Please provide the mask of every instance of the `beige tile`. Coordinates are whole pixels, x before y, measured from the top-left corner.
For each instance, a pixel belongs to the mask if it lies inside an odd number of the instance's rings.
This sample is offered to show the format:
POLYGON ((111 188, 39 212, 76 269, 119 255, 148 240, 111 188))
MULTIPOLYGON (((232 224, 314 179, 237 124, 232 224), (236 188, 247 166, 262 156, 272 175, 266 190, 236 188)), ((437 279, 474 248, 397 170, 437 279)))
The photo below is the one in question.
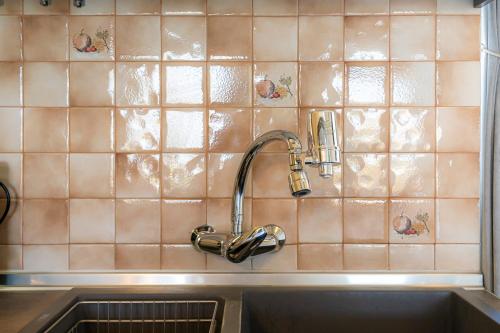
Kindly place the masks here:
POLYGON ((291 191, 288 182, 288 175, 290 174, 289 163, 289 155, 286 153, 260 153, 255 159, 252 172, 253 174, 253 196, 259 198, 291 198, 291 191))
POLYGON ((167 64, 163 68, 163 80, 162 84, 163 94, 163 105, 174 106, 180 106, 201 105, 205 104, 205 65, 202 63, 167 64))
POLYGON ((133 0, 120 0, 116 2, 116 10, 118 15, 151 14, 161 14, 161 0, 143 0, 139 1, 133 0))
POLYGON ((39 1, 28 0, 24 0, 24 4, 23 7, 24 11, 24 15, 63 15, 69 13, 69 2, 65 0, 52 0, 49 6, 41 6, 39 1))
POLYGON ((388 270, 388 244, 345 244, 343 249, 344 257, 344 270, 388 270))
POLYGON ((173 244, 186 244, 190 243, 190 239, 193 229, 207 223, 207 209, 205 200, 162 200, 161 233, 161 239, 162 243, 173 244))
POLYGON ((388 204, 387 200, 363 199, 344 199, 344 243, 388 243, 388 204))
POLYGON ((480 63, 469 61, 467 62, 437 62, 437 69, 436 86, 437 104, 439 106, 480 106, 480 63))
MULTIPOLYGON (((234 180, 236 177, 238 169, 240 165, 243 154, 239 153, 240 154, 222 153, 221 154, 215 153, 209 153, 208 158, 207 193, 208 197, 223 197, 227 198, 232 197, 234 185, 234 180)), ((248 177, 245 194, 250 194, 252 186, 250 177, 248 177)))
POLYGON ((389 144, 388 140, 389 136, 389 113, 387 109, 379 108, 350 108, 345 109, 344 124, 345 137, 344 152, 384 152, 388 151, 389 144))
POLYGON ((389 0, 345 0, 345 15, 353 15, 376 14, 381 15, 389 13, 389 0))
POLYGON ((68 200, 25 200, 23 207, 23 244, 64 244, 68 242, 69 238, 68 207, 68 200))
MULTIPOLYGON (((214 199, 212 198, 207 200, 207 218, 206 223, 214 228, 218 232, 228 234, 232 234, 232 200, 228 198, 224 199, 214 199)), ((243 232, 248 231, 252 229, 252 199, 246 198, 248 199, 244 199, 243 208, 244 219, 242 225, 243 232)))
POLYGON ((467 272, 476 273, 480 272, 480 248, 479 244, 436 244, 435 255, 435 267, 437 271, 460 272, 467 272))
POLYGON ((344 18, 339 16, 299 16, 299 60, 304 61, 341 61, 343 58, 344 18))
POLYGON ((115 250, 114 245, 94 244, 81 244, 77 245, 69 245, 69 253, 70 259, 69 264, 70 270, 114 270, 115 266, 114 263, 114 259, 115 250))
POLYGON ((110 152, 114 151, 114 109, 110 108, 72 108, 69 113, 70 115, 70 148, 71 152, 79 153, 88 152, 110 152))
MULTIPOLYGON (((70 59, 80 61, 109 61, 115 59, 115 25, 113 16, 70 16, 69 29, 71 39, 70 48, 70 59)), ((83 8, 91 5, 87 3, 83 8)))
POLYGON ((470 2, 466 0, 437 0, 437 14, 471 14, 480 15, 480 8, 474 8, 470 2))
POLYGON ((252 102, 252 68, 250 64, 244 63, 213 63, 209 65, 209 83, 210 105, 251 106, 252 102))
POLYGON ((161 238, 161 204, 160 200, 125 199, 116 201, 116 243, 159 243, 161 238))
POLYGON ((161 58, 161 39, 160 16, 116 16, 116 53, 117 59, 124 61, 159 61, 161 58))
POLYGON ((23 245, 23 270, 29 272, 59 272, 68 270, 69 260, 69 249, 68 245, 23 245))
POLYGON ((346 60, 365 61, 387 60, 389 52, 389 21, 388 17, 380 16, 354 16, 345 18, 345 53, 344 55, 346 60))
POLYGON ((300 199, 298 202, 298 231, 299 243, 341 243, 343 239, 343 207, 341 199, 328 199, 300 199))
POLYGON ((417 108, 411 107, 409 108, 391 108, 391 117, 390 146, 392 152, 434 152, 435 148, 435 138, 436 134, 435 117, 435 112, 434 108, 417 108))
POLYGON ((69 105, 69 67, 67 62, 33 62, 24 64, 24 102, 25 106, 42 107, 64 107, 69 105))
POLYGON ((24 152, 68 152, 69 130, 69 118, 67 109, 40 109, 26 108, 24 111, 24 152))
POLYGON ((342 181, 343 173, 342 166, 338 165, 334 167, 334 173, 333 177, 326 179, 319 176, 319 171, 311 169, 307 170, 310 184, 312 191, 309 195, 309 197, 341 197, 343 192, 342 191, 342 181))
POLYGON ((252 17, 237 17, 215 16, 207 18, 207 55, 209 60, 222 60, 226 61, 230 60, 241 61, 250 60, 252 56, 252 17))
POLYGON ((27 198, 68 198, 68 154, 55 154, 25 154, 24 159, 24 196, 27 198))
POLYGON ((0 16, 0 61, 22 61, 22 31, 21 18, 16 16, 0 16))
POLYGON ((0 270, 23 270, 22 263, 22 245, 0 245, 0 270))
POLYGON ((159 106, 160 102, 160 66, 156 63, 132 63, 117 63, 116 68, 116 103, 120 106, 159 106))
POLYGON ((280 16, 297 15, 297 4, 298 0, 277 0, 273 1, 259 0, 253 0, 253 16, 280 16))
POLYGON ((437 222, 436 233, 436 243, 480 243, 480 221, 479 200, 475 199, 438 199, 436 202, 437 222))
POLYGON ((274 107, 290 107, 297 106, 297 64, 289 62, 273 62, 261 63, 263 62, 254 64, 254 105, 274 107))
POLYGON ((389 247, 389 262, 390 270, 399 271, 409 271, 413 272, 418 271, 427 271, 434 270, 434 245, 399 245, 391 244, 389 247))
POLYGON ((204 197, 206 194, 206 169, 205 154, 184 154, 168 153, 163 155, 163 171, 162 173, 163 177, 162 182, 163 196, 176 198, 183 198, 204 197))
POLYGON ((115 0, 101 0, 96 2, 94 1, 90 2, 86 2, 85 5, 79 8, 75 6, 71 6, 70 11, 71 15, 107 15, 115 13, 115 0))
POLYGON ((473 153, 438 153, 436 158, 437 164, 437 172, 436 176, 437 188, 437 197, 450 197, 454 198, 458 197, 467 198, 475 198, 479 197, 479 154, 473 153))
POLYGON ((280 272, 293 271, 297 270, 297 245, 286 245, 278 252, 272 253, 264 255, 258 256, 252 258, 252 266, 253 270, 260 271, 271 271, 280 272))
POLYGON ((343 104, 343 95, 344 91, 343 84, 343 63, 301 63, 299 72, 300 88, 300 106, 339 106, 343 104))
POLYGON ((23 0, 3 0, 3 4, 0 8, 0 15, 11 15, 22 14, 22 12, 23 0))
POLYGON ((335 270, 342 270, 343 266, 343 248, 342 244, 301 244, 298 248, 298 270, 314 270, 318 271, 335 270))
POLYGON ((399 62, 391 64, 391 89, 392 91, 391 104, 399 106, 403 105, 414 106, 435 106, 435 64, 432 62, 399 62))
POLYGON ((71 197, 84 198, 109 198, 114 196, 115 192, 115 158, 114 154, 73 154, 70 155, 70 176, 69 180, 70 186, 70 193, 71 197))
POLYGON ((252 15, 252 0, 229 1, 223 0, 207 0, 207 11, 209 15, 252 15))
POLYGON ((22 71, 22 67, 21 63, 9 62, 0 62, 0 85, 3 89, 0 89, 0 106, 22 106, 23 102, 22 71))
POLYGON ((351 106, 383 106, 388 104, 389 100, 389 82, 388 63, 380 62, 352 62, 350 63, 346 63, 345 74, 346 78, 345 97, 345 104, 351 106))
POLYGON ((205 17, 162 17, 162 46, 163 60, 182 61, 202 61, 206 59, 206 43, 207 29, 205 17))
POLYGON ((160 259, 161 253, 160 245, 144 244, 117 244, 115 254, 115 267, 119 270, 155 270, 160 269, 161 265, 160 259))
POLYGON ((10 153, 4 154, 0 153, 0 178, 2 181, 8 188, 10 192, 12 197, 23 197, 23 154, 10 153))
POLYGON ((277 224, 283 229, 286 234, 286 244, 296 244, 298 240, 297 233, 297 201, 293 199, 254 199, 252 205, 252 223, 254 227, 263 226, 270 224, 277 224))
POLYGON ((116 154, 116 194, 117 198, 154 198, 160 196, 160 155, 156 154, 116 154))
POLYGON ((163 122, 162 126, 163 140, 163 151, 174 152, 202 152, 206 146, 205 138, 206 134, 205 125, 205 111, 202 109, 192 109, 178 108, 176 109, 171 109, 163 110, 163 122))
POLYGON ((161 139, 160 138, 160 109, 118 109, 116 116, 116 150, 119 152, 133 152, 156 151, 160 150, 161 139))
POLYGON ((299 0, 299 13, 302 14, 322 15, 335 14, 344 14, 344 1, 340 0, 299 0))
POLYGON ((200 252, 194 251, 192 245, 162 245, 161 250, 161 268, 171 270, 206 270, 206 255, 200 252))
POLYGON ((23 144, 22 140, 23 116, 23 110, 20 108, 0 108, 0 132, 3 136, 3 138, 0 142, 0 152, 4 153, 9 152, 21 152, 23 144))
POLYGON ((36 61, 63 61, 68 60, 68 18, 65 16, 23 16, 23 30, 24 44, 23 48, 25 60, 36 61))
POLYGON ((229 260, 220 256, 212 255, 206 255, 207 264, 206 267, 209 272, 229 272, 233 273, 240 272, 247 272, 251 271, 252 267, 252 260, 250 259, 238 264, 230 262, 229 260))
POLYGON ((409 244, 422 243, 435 243, 435 206, 434 199, 391 199, 389 213, 389 229, 390 243, 405 243, 409 244))
POLYGON ((391 154, 390 169, 391 169, 390 184, 390 195, 401 197, 430 197, 434 196, 435 179, 434 174, 435 159, 434 154, 417 153, 413 154, 402 154, 391 154))
MULTIPOLYGON (((0 226, 0 244, 22 244, 23 212, 23 200, 19 199, 11 199, 9 211, 4 221, 0 226)), ((0 211, 4 211, 6 204, 6 200, 2 198, 0 201, 0 211)))
POLYGON ((115 243, 115 200, 107 199, 70 199, 70 243, 115 243))
POLYGON ((454 108, 437 108, 437 122, 436 126, 437 134, 437 151, 442 152, 479 152, 480 146, 480 110, 477 106, 473 108, 458 107, 454 108))
POLYGON ((162 15, 200 15, 205 14, 206 10, 205 0, 164 0, 162 4, 162 15))
POLYGON ((371 154, 349 153, 344 153, 344 195, 350 197, 384 197, 388 196, 388 182, 389 160, 387 154, 371 154))
POLYGON ((95 62, 91 63, 79 62, 73 62, 70 66, 70 102, 71 106, 110 106, 114 105, 115 99, 115 64, 111 62, 99 63, 95 62))
POLYGON ((391 14, 403 15, 424 14, 432 14, 436 12, 437 0, 421 0, 417 1, 411 0, 391 0, 390 3, 391 14))
POLYGON ((288 17, 284 18, 276 17, 256 17, 253 21, 254 25, 253 30, 253 59, 259 61, 292 61, 297 60, 297 45, 298 33, 297 26, 298 22, 296 17, 288 17), (277 38, 270 38, 270 30, 274 36, 280 36, 277 38))
MULTIPOLYGON (((298 111, 294 108, 262 108, 260 109, 254 109, 253 124, 254 139, 267 132, 273 130, 286 130, 294 133, 298 133, 298 111)), ((287 152, 287 144, 284 142, 278 141, 280 142, 272 142, 266 145, 262 150, 266 152, 287 152)))
MULTIPOLYGON (((390 46, 391 60, 403 60, 412 61, 433 60, 435 57, 435 18, 432 16, 391 16, 390 46)), ((404 12, 403 7, 399 7, 398 11, 404 12)), ((406 7, 408 11, 412 11, 411 7, 406 7)))
POLYGON ((208 137, 209 147, 209 151, 214 152, 244 152, 252 141, 252 109, 215 109, 213 110, 209 110, 209 118, 208 122, 209 130, 208 137))

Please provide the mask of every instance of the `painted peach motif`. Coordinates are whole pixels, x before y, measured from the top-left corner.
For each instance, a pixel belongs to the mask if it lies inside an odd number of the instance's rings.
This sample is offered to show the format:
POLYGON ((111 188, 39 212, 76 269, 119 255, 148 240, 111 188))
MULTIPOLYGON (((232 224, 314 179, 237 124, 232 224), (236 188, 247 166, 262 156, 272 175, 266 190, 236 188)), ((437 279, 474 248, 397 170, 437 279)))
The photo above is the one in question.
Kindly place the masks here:
POLYGON ((263 80, 259 81, 256 85, 256 91, 258 95, 262 98, 267 99, 273 99, 278 98, 282 99, 294 95, 291 91, 290 86, 292 82, 291 76, 282 75, 279 80, 279 84, 275 84, 273 81, 268 79, 266 74, 263 80))
POLYGON ((105 29, 105 30, 98 29, 96 33, 94 39, 84 31, 83 27, 79 34, 74 35, 72 40, 74 48, 78 51, 87 53, 109 51, 108 38, 109 40, 109 31, 105 29))

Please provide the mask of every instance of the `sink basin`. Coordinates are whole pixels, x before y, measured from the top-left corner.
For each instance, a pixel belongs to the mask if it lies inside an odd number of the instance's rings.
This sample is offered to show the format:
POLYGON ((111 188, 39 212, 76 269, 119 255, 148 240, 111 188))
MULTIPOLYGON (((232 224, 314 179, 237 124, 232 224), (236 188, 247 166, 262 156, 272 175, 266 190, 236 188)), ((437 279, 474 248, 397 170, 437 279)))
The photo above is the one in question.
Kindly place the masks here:
POLYGON ((472 304, 465 292, 417 290, 386 290, 382 291, 370 290, 263 290, 245 292, 243 296, 242 328, 241 333, 270 333, 329 332, 342 333, 346 332, 421 333, 444 333, 467 332, 496 333, 500 332, 498 309, 491 312, 496 318, 488 317, 488 313, 482 311, 481 304, 472 304))

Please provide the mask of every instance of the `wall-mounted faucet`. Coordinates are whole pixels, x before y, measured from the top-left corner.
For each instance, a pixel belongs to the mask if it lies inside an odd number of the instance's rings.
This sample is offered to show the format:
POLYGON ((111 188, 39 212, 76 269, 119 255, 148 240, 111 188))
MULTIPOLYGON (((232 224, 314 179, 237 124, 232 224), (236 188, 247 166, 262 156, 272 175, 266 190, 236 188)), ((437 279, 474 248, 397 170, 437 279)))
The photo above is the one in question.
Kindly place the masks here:
POLYGON ((243 203, 246 180, 254 159, 264 146, 273 141, 280 140, 286 142, 288 149, 290 173, 288 179, 291 195, 295 197, 301 197, 309 194, 311 190, 308 178, 304 168, 305 164, 319 168, 320 177, 328 178, 334 175, 334 165, 341 163, 337 132, 335 111, 313 111, 308 114, 308 154, 303 154, 302 144, 296 135, 288 131, 276 130, 265 133, 256 139, 245 152, 239 167, 234 186, 231 217, 232 229, 232 234, 217 233, 213 227, 208 225, 203 225, 194 229, 191 236, 191 241, 194 247, 198 250, 222 256, 233 262, 238 263, 243 261, 249 257, 269 252, 279 251, 285 243, 286 237, 284 230, 278 226, 273 224, 257 227, 244 233, 242 229, 244 217, 243 203))

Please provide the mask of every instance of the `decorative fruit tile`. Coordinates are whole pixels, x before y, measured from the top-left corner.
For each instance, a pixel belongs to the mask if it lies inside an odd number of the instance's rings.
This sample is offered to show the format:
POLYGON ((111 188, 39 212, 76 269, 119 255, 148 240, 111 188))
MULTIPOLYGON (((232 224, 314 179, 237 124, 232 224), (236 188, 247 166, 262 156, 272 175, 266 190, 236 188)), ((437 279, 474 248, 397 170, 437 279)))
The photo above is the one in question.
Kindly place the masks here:
POLYGON ((254 85, 255 89, 254 96, 254 105, 263 106, 283 106, 281 107, 297 106, 297 67, 296 63, 277 63, 268 62, 264 63, 258 63, 254 65, 254 85))
POLYGON ((390 243, 433 243, 435 238, 435 211, 433 199, 394 199, 390 200, 389 225, 390 243))
POLYGON ((70 37, 71 41, 70 48, 70 59, 73 60, 85 61, 114 60, 115 49, 115 45, 114 41, 115 37, 114 20, 112 16, 82 16, 80 17, 72 16, 70 23, 70 37))

